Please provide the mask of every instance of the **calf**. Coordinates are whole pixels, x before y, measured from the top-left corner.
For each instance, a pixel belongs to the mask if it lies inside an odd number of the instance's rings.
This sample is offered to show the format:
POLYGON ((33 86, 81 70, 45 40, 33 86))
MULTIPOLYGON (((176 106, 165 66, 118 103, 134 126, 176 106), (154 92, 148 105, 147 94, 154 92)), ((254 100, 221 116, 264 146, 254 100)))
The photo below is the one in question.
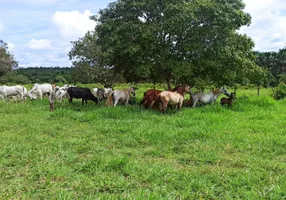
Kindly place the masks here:
POLYGON ((222 106, 223 105, 228 104, 228 108, 232 107, 232 102, 235 98, 236 94, 234 91, 233 94, 232 92, 228 98, 222 98, 220 102, 222 106))
POLYGON ((96 103, 98 103, 98 98, 94 96, 89 88, 70 87, 67 90, 68 95, 69 93, 69 100, 70 104, 72 102, 72 98, 77 98, 77 99, 81 98, 82 100, 82 105, 83 107, 84 100, 87 104, 87 100, 91 100, 95 102, 96 103))

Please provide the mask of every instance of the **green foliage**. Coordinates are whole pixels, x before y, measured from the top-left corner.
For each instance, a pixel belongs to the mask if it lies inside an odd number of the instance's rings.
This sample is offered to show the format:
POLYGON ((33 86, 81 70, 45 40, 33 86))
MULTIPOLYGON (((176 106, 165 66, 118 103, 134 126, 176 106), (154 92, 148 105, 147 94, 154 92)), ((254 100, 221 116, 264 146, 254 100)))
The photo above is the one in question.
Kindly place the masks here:
POLYGON ((6 43, 1 40, 0 41, 0 77, 1 77, 7 73, 12 70, 12 68, 17 66, 17 62, 14 60, 14 56, 8 51, 8 47, 6 43))
POLYGON ((279 84, 281 81, 285 81, 281 79, 286 72, 286 48, 282 48, 284 49, 281 49, 277 52, 255 52, 256 56, 256 61, 255 59, 256 64, 262 67, 268 71, 267 80, 272 86, 275 85, 279 84))
POLYGON ((71 83, 73 82, 72 77, 72 68, 49 67, 48 67, 37 67, 33 68, 20 68, 15 70, 15 71, 18 75, 22 75, 26 77, 28 77, 29 81, 33 83, 54 83, 58 82, 67 83, 71 83))
POLYGON ((9 83, 12 84, 10 83, 21 84, 28 84, 32 82, 28 79, 29 78, 21 74, 19 74, 14 70, 15 71, 11 71, 5 74, 5 75, 0 78, 0 83, 5 84, 9 83))
POLYGON ((60 75, 56 76, 55 81, 55 82, 68 83, 67 81, 63 76, 60 75))
POLYGON ((114 67, 109 67, 107 62, 105 58, 105 54, 102 52, 100 47, 96 44, 97 36, 95 32, 90 32, 90 31, 85 34, 85 36, 77 41, 72 42, 73 46, 69 53, 69 57, 72 61, 74 66, 72 76, 74 82, 85 83, 92 83, 96 82, 100 83, 106 87, 112 87, 115 83, 119 83, 124 82, 123 78, 122 78, 121 74, 115 72, 114 67))
POLYGON ((275 88, 273 88, 273 90, 274 98, 278 100, 280 99, 284 99, 286 96, 286 84, 282 82, 275 88))
POLYGON ((250 80, 248 78, 244 77, 242 80, 242 83, 240 83, 244 86, 248 86, 246 85, 250 84, 250 80))
POLYGON ((279 78, 278 80, 281 84, 281 82, 286 83, 286 74, 280 74, 279 76, 278 74, 278 78, 279 78))

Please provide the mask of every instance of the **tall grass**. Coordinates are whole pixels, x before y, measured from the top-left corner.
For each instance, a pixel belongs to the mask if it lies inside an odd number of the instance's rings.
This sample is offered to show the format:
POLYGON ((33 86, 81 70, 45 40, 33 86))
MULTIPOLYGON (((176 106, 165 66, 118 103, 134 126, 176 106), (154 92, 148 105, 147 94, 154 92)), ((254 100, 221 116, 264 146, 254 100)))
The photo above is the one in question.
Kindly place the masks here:
MULTIPOLYGON (((146 110, 137 105, 125 107, 121 106, 109 108, 90 102, 82 107, 80 99, 71 104, 66 101, 62 104, 56 103, 54 112, 49 112, 49 104, 47 99, 40 101, 28 101, 24 103, 0 102, 0 199, 47 199, 51 198, 68 199, 199 199, 286 199, 286 141, 285 130, 286 126, 285 107, 285 100, 276 101, 270 96, 271 92, 264 88, 260 97, 255 96, 255 90, 238 90, 232 109, 221 107, 218 102, 212 106, 206 106, 194 109, 186 108, 179 112, 170 110, 164 115, 152 110, 146 110)), ((142 85, 137 92, 137 103, 142 98, 142 94, 150 86, 142 85)))

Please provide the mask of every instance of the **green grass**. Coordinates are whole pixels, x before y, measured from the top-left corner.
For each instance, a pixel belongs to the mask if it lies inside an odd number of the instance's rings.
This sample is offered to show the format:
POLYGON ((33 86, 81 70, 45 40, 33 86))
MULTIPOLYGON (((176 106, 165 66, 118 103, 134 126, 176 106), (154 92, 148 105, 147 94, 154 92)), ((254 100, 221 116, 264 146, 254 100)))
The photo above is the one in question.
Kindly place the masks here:
MULTIPOLYGON (((49 112, 49 103, 47 99, 40 101, 28 101, 24 103, 0 102, 0 199, 127 199, 282 199, 286 199, 286 100, 276 101, 271 97, 271 91, 263 89, 259 98, 255 96, 257 90, 237 90, 237 99, 233 104, 233 108, 229 109, 219 106, 218 100, 215 105, 202 107, 194 109, 186 108, 179 112, 169 111, 164 115, 152 110, 148 110, 135 106, 109 108, 90 102, 82 107, 80 100, 76 101, 70 106, 66 100, 63 104, 55 103, 55 112, 49 112)), ((143 93, 149 86, 140 86, 136 99, 139 103, 143 93)))

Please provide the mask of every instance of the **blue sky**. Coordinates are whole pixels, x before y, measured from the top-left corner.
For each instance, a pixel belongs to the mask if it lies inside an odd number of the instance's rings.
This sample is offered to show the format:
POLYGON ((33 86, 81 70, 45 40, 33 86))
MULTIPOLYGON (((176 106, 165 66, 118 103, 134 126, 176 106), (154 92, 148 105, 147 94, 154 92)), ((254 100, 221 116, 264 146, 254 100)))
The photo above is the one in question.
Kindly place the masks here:
MULTIPOLYGON (((67 55, 71 48, 70 41, 74 41, 81 37, 83 37, 86 31, 94 29, 95 23, 88 18, 91 15, 97 14, 99 10, 107 7, 108 3, 113 2, 113 0, 0 0, 0 39, 8 43, 9 49, 15 57, 18 62, 20 67, 31 67, 42 66, 47 67, 51 66, 70 67, 71 63, 67 55)), ((255 49, 262 51, 277 51, 286 46, 286 5, 285 0, 243 0, 246 4, 245 11, 251 14, 252 18, 252 24, 248 27, 241 28, 240 32, 245 33, 255 41, 255 49)))

